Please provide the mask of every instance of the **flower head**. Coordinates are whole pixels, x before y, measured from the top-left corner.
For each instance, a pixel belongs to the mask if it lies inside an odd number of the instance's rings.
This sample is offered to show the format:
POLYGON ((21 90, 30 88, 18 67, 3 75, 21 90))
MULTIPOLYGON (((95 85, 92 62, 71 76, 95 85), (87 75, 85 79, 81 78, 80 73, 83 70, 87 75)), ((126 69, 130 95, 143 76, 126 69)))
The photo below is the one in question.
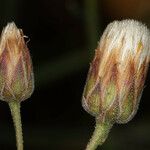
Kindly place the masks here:
POLYGON ((132 119, 135 114, 137 110, 143 89, 144 83, 148 68, 149 64, 150 56, 150 33, 146 26, 141 23, 137 21, 131 20, 124 20, 122 21, 115 21, 109 24, 103 34, 96 50, 94 59, 91 64, 88 76, 83 95, 83 101, 82 99, 83 106, 88 112, 103 121, 108 120, 115 122, 121 123, 125 123, 132 119))
POLYGON ((3 30, 1 35, 0 46, 0 99, 6 101, 10 102, 8 101, 14 100, 21 101, 27 99, 32 94, 34 87, 34 83, 33 75, 32 64, 29 52, 26 44, 24 40, 24 36, 22 30, 17 28, 15 24, 13 23, 8 23, 6 27, 3 30))

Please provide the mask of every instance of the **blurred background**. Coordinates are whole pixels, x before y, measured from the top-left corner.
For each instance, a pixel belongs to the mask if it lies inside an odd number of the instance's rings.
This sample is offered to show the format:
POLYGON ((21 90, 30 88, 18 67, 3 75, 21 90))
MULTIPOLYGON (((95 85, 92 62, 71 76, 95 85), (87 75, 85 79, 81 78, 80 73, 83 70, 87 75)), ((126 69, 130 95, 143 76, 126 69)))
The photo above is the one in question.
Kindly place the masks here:
MULTIPOLYGON (((150 0, 35 0, 0 0, 0 31, 9 22, 14 21, 18 27, 23 29, 25 35, 29 37, 30 41, 28 44, 33 61, 35 77, 35 90, 31 98, 22 103, 22 119, 23 125, 25 150, 84 150, 85 147, 94 129, 95 122, 94 118, 84 111, 81 105, 81 98, 90 62, 94 54, 94 50, 101 35, 107 24, 114 20, 128 19, 129 18, 140 20, 150 27, 150 0)), ((103 146, 98 149, 107 150, 150 150, 150 96, 148 96, 150 88, 150 74, 149 72, 144 91, 138 112, 134 119, 126 125, 115 125, 111 131, 107 140, 103 146)), ((16 150, 15 143, 15 135, 9 109, 7 103, 0 101, 0 150, 16 150)))

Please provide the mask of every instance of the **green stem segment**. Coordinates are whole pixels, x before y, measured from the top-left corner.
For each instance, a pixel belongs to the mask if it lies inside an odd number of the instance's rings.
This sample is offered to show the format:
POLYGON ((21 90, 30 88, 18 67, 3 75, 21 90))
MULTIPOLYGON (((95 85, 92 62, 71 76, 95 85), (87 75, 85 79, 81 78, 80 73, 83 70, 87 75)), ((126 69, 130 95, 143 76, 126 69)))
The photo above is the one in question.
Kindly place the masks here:
POLYGON ((16 140, 17 150, 23 150, 23 143, 22 128, 21 120, 20 109, 20 102, 12 101, 10 103, 9 101, 9 106, 10 108, 13 121, 16 133, 16 140))
POLYGON ((109 132, 112 126, 112 124, 108 123, 104 123, 96 122, 96 126, 92 137, 89 142, 86 148, 86 150, 95 150, 98 146, 103 144, 107 138, 109 132))

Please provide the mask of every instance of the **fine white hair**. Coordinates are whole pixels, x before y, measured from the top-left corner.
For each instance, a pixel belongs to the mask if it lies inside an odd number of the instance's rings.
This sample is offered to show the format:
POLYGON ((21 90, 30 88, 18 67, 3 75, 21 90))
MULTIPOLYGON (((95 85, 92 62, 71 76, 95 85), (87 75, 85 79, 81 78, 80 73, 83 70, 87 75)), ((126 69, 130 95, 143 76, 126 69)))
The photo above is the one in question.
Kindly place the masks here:
POLYGON ((104 42, 108 41, 107 46, 107 52, 110 53, 114 50, 120 48, 119 50, 120 50, 118 58, 121 61, 123 61, 129 57, 129 55, 136 58, 137 50, 140 42, 142 45, 142 49, 139 58, 138 68, 140 66, 147 56, 148 60, 150 56, 150 33, 148 29, 145 25, 140 22, 133 20, 128 19, 128 20, 119 21, 115 21, 109 24, 104 32, 104 33, 101 38, 99 45, 99 47, 104 44, 104 42))

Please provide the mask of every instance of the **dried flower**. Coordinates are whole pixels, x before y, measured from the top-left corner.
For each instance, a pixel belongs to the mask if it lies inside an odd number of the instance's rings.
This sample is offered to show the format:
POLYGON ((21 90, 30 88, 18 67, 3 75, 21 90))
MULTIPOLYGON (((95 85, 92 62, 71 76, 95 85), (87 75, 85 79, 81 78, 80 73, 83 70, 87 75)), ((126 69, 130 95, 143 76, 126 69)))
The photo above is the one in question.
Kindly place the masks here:
POLYGON ((115 21, 109 24, 104 32, 96 50, 94 59, 91 64, 86 83, 83 95, 82 104, 85 110, 91 114, 96 117, 96 125, 95 130, 91 139, 87 146, 86 150, 95 150, 97 146, 102 144, 106 139, 110 129, 114 123, 126 123, 132 119, 136 113, 138 108, 139 103, 142 93, 147 72, 149 64, 150 58, 150 33, 146 26, 139 22, 132 20, 124 20, 122 21, 115 21))
POLYGON ((17 28, 15 24, 13 23, 8 23, 8 25, 3 29, 1 37, 0 46, 0 99, 8 102, 14 100, 18 101, 22 101, 28 98, 32 93, 34 88, 33 77, 32 64, 27 46, 24 40, 24 36, 22 30, 17 28))
POLYGON ((24 40, 24 36, 22 30, 17 28, 15 24, 13 23, 8 23, 6 27, 3 29, 0 42, 0 99, 7 102, 9 106, 11 113, 16 133, 16 142, 17 150, 23 150, 23 144, 22 127, 20 111, 20 102, 26 99, 29 98, 33 91, 34 87, 34 82, 33 75, 32 64, 29 52, 26 44, 24 40))
POLYGON ((90 68, 84 92, 83 97, 83 107, 91 114, 102 120, 108 119, 120 123, 125 123, 132 119, 136 112, 138 107, 139 101, 140 100, 149 63, 150 49, 150 34, 147 28, 142 24, 136 21, 132 20, 126 20, 122 21, 115 21, 108 25, 100 41, 93 61, 90 68))

